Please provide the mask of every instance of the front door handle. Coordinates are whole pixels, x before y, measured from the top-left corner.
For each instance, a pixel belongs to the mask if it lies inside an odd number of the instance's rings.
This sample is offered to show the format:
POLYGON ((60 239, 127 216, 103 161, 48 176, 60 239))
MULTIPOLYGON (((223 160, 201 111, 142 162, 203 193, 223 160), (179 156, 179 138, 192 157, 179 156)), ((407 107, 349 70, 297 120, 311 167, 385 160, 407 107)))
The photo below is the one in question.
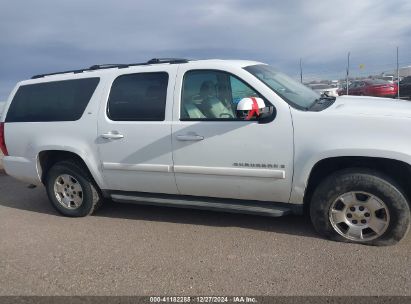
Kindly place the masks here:
POLYGON ((117 139, 121 139, 125 136, 117 131, 111 131, 106 133, 105 133, 100 136, 103 138, 113 140, 117 139))
POLYGON ((185 135, 177 135, 177 139, 180 141, 200 141, 204 139, 204 137, 199 135, 193 134, 187 134, 185 135))

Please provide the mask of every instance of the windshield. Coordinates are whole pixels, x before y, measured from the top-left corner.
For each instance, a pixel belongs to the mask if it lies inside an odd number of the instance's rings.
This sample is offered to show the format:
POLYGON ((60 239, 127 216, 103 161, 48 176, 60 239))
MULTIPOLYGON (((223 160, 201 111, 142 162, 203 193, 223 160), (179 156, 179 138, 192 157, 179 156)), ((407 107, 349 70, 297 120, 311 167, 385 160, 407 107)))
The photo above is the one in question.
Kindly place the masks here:
POLYGON ((302 84, 294 80, 288 76, 276 70, 271 66, 260 64, 262 65, 256 65, 245 67, 244 69, 252 74, 264 83, 291 105, 301 109, 307 109, 321 96, 316 92, 302 84))

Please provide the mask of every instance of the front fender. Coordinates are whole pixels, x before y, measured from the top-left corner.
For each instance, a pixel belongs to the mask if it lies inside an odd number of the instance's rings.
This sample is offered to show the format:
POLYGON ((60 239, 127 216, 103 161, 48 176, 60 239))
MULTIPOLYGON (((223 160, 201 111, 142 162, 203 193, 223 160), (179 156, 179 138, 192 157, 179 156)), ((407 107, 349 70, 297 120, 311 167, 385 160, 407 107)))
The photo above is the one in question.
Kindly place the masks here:
POLYGON ((321 161, 332 158, 345 157, 357 157, 378 158, 382 158, 399 161, 409 164, 411 164, 411 156, 407 154, 396 151, 390 150, 360 149, 352 150, 354 149, 337 149, 333 150, 324 151, 306 158, 302 157, 295 160, 294 179, 289 202, 295 204, 303 204, 304 197, 308 184, 311 173, 314 167, 321 161))

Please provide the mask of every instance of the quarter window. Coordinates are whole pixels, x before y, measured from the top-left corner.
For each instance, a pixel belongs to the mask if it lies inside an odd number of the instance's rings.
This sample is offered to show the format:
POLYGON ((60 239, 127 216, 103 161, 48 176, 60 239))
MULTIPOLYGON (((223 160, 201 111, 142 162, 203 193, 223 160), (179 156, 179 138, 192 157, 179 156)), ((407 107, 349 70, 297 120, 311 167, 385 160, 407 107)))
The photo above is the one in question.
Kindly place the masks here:
POLYGON ((81 79, 58 81, 33 84, 20 86, 13 99, 6 117, 6 122, 39 122, 62 121, 74 121, 80 119, 99 82, 99 78, 85 78, 81 79))
POLYGON ((181 107, 181 120, 238 120, 236 111, 238 102, 242 99, 248 97, 261 97, 258 93, 245 83, 237 78, 226 72, 210 70, 194 70, 186 73, 184 77, 183 84, 181 107))
POLYGON ((146 73, 130 74, 119 76, 113 83, 109 98, 107 112, 109 118, 115 121, 163 121, 165 118, 165 113, 168 79, 168 74, 165 72, 156 72, 154 73, 146 73))

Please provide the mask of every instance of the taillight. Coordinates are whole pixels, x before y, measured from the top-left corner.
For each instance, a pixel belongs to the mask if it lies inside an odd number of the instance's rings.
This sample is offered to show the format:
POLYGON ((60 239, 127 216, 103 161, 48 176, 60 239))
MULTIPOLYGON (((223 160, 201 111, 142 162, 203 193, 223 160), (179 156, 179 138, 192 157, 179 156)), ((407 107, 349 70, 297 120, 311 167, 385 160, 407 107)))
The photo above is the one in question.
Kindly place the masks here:
POLYGON ((4 155, 7 156, 8 154, 7 148, 5 143, 4 128, 4 122, 1 122, 0 125, 0 148, 4 155))

